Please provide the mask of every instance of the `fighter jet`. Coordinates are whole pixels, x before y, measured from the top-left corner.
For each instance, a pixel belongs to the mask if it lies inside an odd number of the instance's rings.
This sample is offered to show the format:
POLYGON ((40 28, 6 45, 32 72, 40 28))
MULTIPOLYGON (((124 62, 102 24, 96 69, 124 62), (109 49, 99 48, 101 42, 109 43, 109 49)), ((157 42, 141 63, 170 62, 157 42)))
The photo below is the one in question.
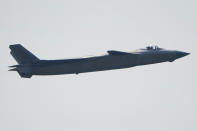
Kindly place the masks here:
POLYGON ((33 74, 34 75, 49 75, 72 74, 78 74, 80 73, 91 72, 109 70, 119 69, 126 68, 143 65, 154 64, 164 62, 172 62, 177 59, 185 56, 190 54, 185 52, 173 50, 168 50, 161 48, 157 46, 149 46, 145 48, 139 49, 135 51, 131 52, 127 52, 112 50, 108 50, 106 54, 104 55, 91 57, 71 59, 57 60, 41 60, 26 49, 21 45, 20 44, 16 44, 14 45, 10 45, 9 47, 11 50, 11 54, 14 58, 17 61, 18 65, 10 66, 9 67, 13 68, 8 71, 17 71, 21 77, 26 78, 31 78, 33 74))

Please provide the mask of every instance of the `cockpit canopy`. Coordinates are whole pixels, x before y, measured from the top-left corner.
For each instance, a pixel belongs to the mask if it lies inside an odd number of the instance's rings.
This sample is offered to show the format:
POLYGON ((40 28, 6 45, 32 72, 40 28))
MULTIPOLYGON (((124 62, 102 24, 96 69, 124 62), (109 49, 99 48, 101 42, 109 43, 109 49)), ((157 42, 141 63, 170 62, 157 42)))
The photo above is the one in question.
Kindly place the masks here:
POLYGON ((147 46, 146 49, 149 50, 159 50, 162 49, 157 46, 147 46))

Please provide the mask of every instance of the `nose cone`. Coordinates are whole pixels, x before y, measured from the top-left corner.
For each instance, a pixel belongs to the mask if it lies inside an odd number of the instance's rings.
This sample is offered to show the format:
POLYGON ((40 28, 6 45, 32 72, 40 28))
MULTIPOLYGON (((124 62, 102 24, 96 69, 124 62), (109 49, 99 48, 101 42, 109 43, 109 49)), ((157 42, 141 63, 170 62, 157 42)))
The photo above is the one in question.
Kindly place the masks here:
POLYGON ((177 58, 179 58, 189 55, 190 53, 179 51, 176 53, 177 58))

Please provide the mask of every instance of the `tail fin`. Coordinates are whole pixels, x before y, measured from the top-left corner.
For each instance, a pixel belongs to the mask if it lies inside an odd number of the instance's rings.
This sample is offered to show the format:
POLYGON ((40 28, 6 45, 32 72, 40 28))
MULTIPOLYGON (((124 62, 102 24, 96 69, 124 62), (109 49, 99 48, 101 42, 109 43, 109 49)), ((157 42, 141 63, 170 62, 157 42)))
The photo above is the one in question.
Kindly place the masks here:
POLYGON ((38 58, 26 49, 21 45, 20 44, 16 44, 14 45, 10 45, 9 47, 11 50, 10 54, 11 52, 11 54, 17 62, 19 64, 24 64, 33 63, 31 62, 36 61, 40 59, 38 58))

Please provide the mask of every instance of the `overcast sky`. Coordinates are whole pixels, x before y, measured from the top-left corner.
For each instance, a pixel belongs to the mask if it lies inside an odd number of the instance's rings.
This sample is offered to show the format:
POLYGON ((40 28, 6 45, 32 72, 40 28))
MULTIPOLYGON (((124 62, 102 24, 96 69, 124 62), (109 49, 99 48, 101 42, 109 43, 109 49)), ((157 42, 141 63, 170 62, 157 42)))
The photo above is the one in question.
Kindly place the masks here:
POLYGON ((1 59, 0 68, 0 77, 1 81, 0 92, 0 130, 5 131, 112 131, 197 131, 197 125, 197 44, 197 0, 79 0, 33 0, 29 1, 25 0, 1 0, 0 9, 0 55, 1 59), (189 56, 179 59, 172 63, 166 63, 136 67, 125 69, 81 74, 77 75, 43 76, 34 76, 30 79, 23 79, 15 72, 8 72, 8 66, 16 64, 15 60, 10 56, 8 45, 19 43, 23 45, 41 59, 59 59, 102 54, 109 50, 130 51, 150 45, 157 45, 163 48, 191 52, 189 56))

